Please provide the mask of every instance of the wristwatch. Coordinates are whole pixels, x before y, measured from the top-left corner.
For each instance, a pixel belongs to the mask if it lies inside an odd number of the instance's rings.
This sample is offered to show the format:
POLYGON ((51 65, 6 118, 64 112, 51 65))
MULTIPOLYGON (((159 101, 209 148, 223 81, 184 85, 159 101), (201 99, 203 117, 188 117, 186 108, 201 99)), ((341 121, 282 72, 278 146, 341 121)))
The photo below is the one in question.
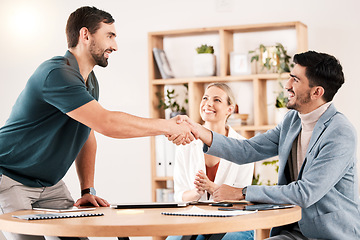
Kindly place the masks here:
POLYGON ((246 196, 247 188, 247 187, 245 187, 242 189, 242 193, 245 199, 246 196))
POLYGON ((96 196, 96 191, 93 187, 89 187, 91 188, 88 188, 81 190, 81 196, 82 196, 86 194, 90 194, 96 196))

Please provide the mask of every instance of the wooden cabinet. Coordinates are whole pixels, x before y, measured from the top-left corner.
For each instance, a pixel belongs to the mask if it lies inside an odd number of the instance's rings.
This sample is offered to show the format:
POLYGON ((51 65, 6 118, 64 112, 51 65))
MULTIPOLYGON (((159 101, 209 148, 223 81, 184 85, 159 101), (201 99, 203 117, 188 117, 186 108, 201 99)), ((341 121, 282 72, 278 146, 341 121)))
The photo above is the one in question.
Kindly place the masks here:
MULTIPOLYGON (((234 49, 234 34, 256 32, 265 32, 290 29, 295 30, 296 52, 302 52, 307 51, 308 47, 307 42, 307 26, 300 22, 284 22, 282 23, 274 23, 217 27, 163 31, 159 32, 150 32, 148 35, 148 51, 149 79, 150 117, 155 118, 164 118, 164 111, 157 108, 158 104, 158 99, 155 92, 164 92, 164 85, 175 85, 188 84, 188 93, 189 107, 188 116, 194 120, 200 122, 201 118, 198 110, 204 91, 204 86, 213 82, 239 82, 243 81, 252 82, 253 88, 252 98, 253 104, 253 124, 244 126, 239 125, 232 128, 238 131, 244 136, 248 138, 252 137, 256 131, 265 131, 275 126, 268 124, 267 104, 266 100, 267 88, 266 82, 270 80, 278 80, 279 74, 257 74, 234 76, 230 76, 230 54, 234 49), (219 49, 217 55, 219 59, 219 72, 217 76, 205 77, 190 77, 182 78, 162 79, 158 71, 152 52, 153 48, 164 49, 164 39, 168 37, 200 36, 205 34, 216 34, 219 38, 219 49)), ((166 181, 171 180, 171 177, 156 177, 155 137, 151 137, 151 172, 153 201, 156 201, 156 188, 166 188, 166 181)), ((284 78, 288 77, 288 74, 283 74, 284 78)), ((257 43, 260 44, 261 40, 257 43)))

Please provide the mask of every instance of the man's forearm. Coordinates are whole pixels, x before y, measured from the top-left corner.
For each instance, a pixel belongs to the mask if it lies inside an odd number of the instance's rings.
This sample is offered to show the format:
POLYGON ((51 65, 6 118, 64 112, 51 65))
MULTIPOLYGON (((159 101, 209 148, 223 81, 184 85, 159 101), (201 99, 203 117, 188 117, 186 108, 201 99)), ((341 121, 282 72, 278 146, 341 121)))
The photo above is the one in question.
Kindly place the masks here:
POLYGON ((121 112, 110 112, 109 114, 107 123, 105 123, 101 133, 107 136, 117 138, 129 138, 160 135, 165 135, 170 133, 172 128, 171 123, 164 119, 159 119, 143 118, 121 112))
POLYGON ((245 199, 245 196, 243 194, 243 188, 238 188, 230 186, 226 184, 222 184, 219 188, 214 191, 213 197, 215 201, 234 200, 241 200, 245 199))
POLYGON ((200 125, 199 126, 197 129, 199 133, 199 137, 201 141, 205 144, 210 147, 212 145, 213 135, 212 137, 212 132, 206 128, 200 125))
POLYGON ((109 137, 118 138, 130 138, 147 136, 180 134, 185 135, 190 135, 190 127, 187 123, 179 124, 178 126, 174 120, 156 119, 138 117, 133 115, 122 112, 110 111, 103 108, 97 101, 94 100, 68 113, 67 114, 72 118, 80 122, 98 132, 109 137))
POLYGON ((86 188, 93 187, 94 187, 94 183, 95 163, 96 150, 97 146, 94 132, 92 129, 88 138, 78 155, 75 162, 77 172, 80 184, 80 186, 81 190, 86 188))

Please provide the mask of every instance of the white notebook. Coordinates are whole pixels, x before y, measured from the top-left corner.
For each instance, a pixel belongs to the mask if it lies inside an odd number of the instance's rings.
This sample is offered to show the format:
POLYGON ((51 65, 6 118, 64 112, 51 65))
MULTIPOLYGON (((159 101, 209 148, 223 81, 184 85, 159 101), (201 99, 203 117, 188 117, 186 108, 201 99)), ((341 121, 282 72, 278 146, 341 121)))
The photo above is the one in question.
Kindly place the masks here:
POLYGON ((40 214, 20 215, 15 215, 11 216, 13 217, 25 220, 38 220, 51 219, 68 218, 87 217, 102 216, 105 214, 101 213, 97 213, 77 212, 68 212, 66 213, 52 213, 40 214))
POLYGON ((162 212, 161 214, 165 215, 180 216, 189 216, 208 217, 228 217, 244 215, 256 213, 258 211, 219 211, 205 210, 195 206, 193 206, 190 210, 171 212, 162 212))

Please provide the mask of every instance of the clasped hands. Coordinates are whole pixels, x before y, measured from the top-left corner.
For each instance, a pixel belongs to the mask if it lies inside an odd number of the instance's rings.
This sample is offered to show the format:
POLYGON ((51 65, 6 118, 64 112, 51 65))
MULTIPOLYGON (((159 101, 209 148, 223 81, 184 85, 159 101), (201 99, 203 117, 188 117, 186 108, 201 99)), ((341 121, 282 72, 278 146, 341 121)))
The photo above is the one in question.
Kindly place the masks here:
POLYGON ((188 116, 184 115, 179 115, 169 120, 174 121, 177 125, 174 129, 171 134, 166 135, 167 139, 177 145, 184 145, 188 144, 194 140, 195 139, 199 139, 200 135, 199 134, 199 127, 200 125, 191 120, 188 116))
POLYGON ((238 188, 230 186, 226 184, 223 184, 219 186, 210 180, 209 179, 204 171, 201 170, 200 169, 196 175, 194 183, 196 190, 196 191, 199 196, 199 198, 206 192, 213 196, 213 200, 216 202, 224 201, 229 200, 236 200, 236 201, 245 199, 242 193, 242 188, 238 188))
POLYGON ((200 197, 207 191, 209 194, 213 195, 214 191, 218 189, 218 185, 217 185, 208 178, 206 174, 203 170, 199 170, 197 174, 196 175, 194 183, 196 190, 200 197))

